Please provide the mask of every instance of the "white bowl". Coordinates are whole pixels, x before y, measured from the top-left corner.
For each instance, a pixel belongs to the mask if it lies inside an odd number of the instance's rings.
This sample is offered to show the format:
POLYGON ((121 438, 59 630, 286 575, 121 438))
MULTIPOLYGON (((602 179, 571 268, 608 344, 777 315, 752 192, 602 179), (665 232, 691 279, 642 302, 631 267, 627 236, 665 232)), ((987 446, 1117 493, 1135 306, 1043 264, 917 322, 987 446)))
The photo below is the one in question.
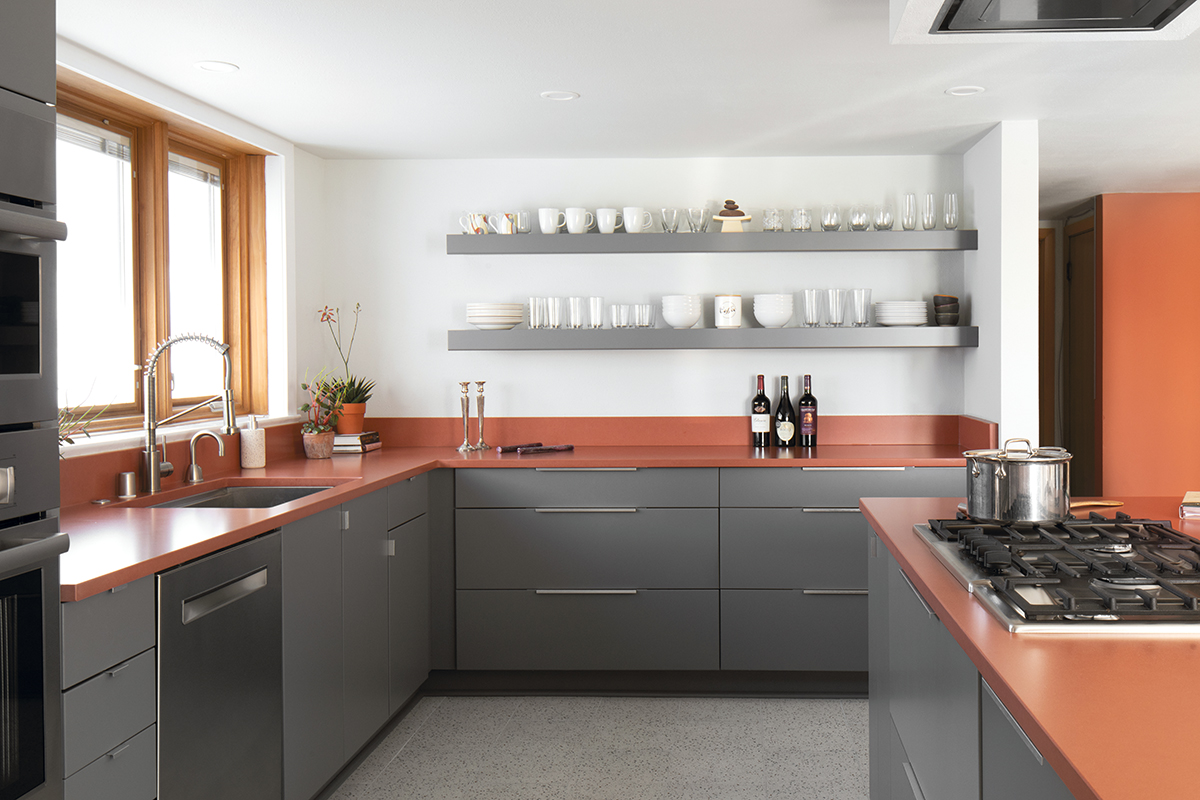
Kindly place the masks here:
POLYGON ((695 309, 687 309, 669 308, 664 306, 662 310, 662 316, 664 321, 673 328, 678 329, 685 329, 693 327, 699 321, 701 314, 701 309, 698 305, 695 309))
POLYGON ((754 309, 754 318, 765 328, 780 328, 787 324, 791 319, 793 315, 793 309, 762 308, 756 303, 754 309))

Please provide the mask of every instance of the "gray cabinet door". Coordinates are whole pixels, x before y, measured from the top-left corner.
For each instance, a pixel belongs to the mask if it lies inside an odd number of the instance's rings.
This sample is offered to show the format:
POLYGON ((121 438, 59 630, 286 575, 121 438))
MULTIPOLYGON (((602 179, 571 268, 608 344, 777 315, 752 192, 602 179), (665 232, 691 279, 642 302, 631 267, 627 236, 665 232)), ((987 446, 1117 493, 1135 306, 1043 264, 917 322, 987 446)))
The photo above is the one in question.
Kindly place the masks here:
POLYGON ((340 769, 345 760, 343 724, 342 545, 339 509, 333 508, 284 526, 281 531, 283 593, 284 800, 309 800, 340 769))
POLYGON ((63 687, 68 688, 154 646, 156 638, 155 603, 155 584, 153 575, 79 601, 62 604, 63 687))
POLYGON ((622 594, 543 594, 532 591, 487 591, 458 590, 458 669, 625 670, 714 670, 719 668, 719 592, 715 590, 645 590, 622 594))
POLYGON ((64 783, 64 800, 153 800, 157 796, 157 761, 156 726, 152 725, 141 732, 70 776, 64 783))
POLYGON ((459 589, 648 588, 716 588, 718 584, 718 509, 654 509, 640 508, 618 513, 610 510, 548 511, 544 514, 532 509, 461 509, 456 512, 457 584, 459 589))
POLYGON ((1009 800, 1014 797, 1023 800, 1072 800, 1073 795, 1027 737, 1002 703, 984 682, 983 700, 981 704, 982 800, 1009 800))
POLYGON ((3 23, 0 27, 0 86, 8 90, 52 105, 56 98, 55 75, 55 0, 20 0, 20 2, 5 3, 3 23))
POLYGON ((456 469, 456 504, 458 508, 528 508, 545 506, 588 507, 664 507, 683 508, 714 507, 718 506, 718 470, 710 468, 648 469, 576 469, 539 468, 535 469, 456 469))
POLYGON ((343 593, 342 620, 344 635, 344 699, 345 753, 348 758, 359 750, 388 719, 389 700, 388 631, 388 514, 386 490, 380 490, 342 505, 343 515, 348 514, 348 523, 342 535, 342 577, 343 593))
POLYGON ((889 573, 889 620, 890 706, 891 716, 925 800, 977 800, 980 796, 979 712, 980 700, 979 675, 971 661, 921 598, 897 566, 889 573))
POLYGON ((427 677, 431 667, 430 590, 430 565, 428 515, 422 515, 390 530, 391 556, 389 564, 389 715, 394 714, 416 691, 427 677))
POLYGON ((867 598, 864 594, 814 594, 801 590, 721 590, 721 670, 738 670, 867 671, 867 598))
POLYGON ((801 467, 779 468, 721 468, 720 503, 722 507, 856 507, 862 497, 948 496, 961 498, 966 492, 965 467, 801 467))
POLYGON ((429 473, 423 473, 387 487, 388 507, 388 529, 392 529, 427 512, 429 505, 429 473))
POLYGON ((866 560, 863 555, 863 533, 867 527, 864 516, 856 510, 817 510, 797 508, 736 508, 720 510, 720 567, 722 588, 801 589, 867 589, 866 560))

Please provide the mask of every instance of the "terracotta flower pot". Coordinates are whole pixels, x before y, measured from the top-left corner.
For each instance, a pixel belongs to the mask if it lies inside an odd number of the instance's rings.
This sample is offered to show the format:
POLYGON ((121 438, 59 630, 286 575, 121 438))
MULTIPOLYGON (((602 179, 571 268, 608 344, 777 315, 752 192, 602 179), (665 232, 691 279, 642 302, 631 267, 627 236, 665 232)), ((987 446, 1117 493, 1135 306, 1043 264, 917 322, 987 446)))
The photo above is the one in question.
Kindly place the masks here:
POLYGON ((354 434, 363 432, 366 403, 343 403, 340 417, 335 428, 338 434, 354 434))
POLYGON ((306 457, 313 459, 323 459, 332 457, 335 434, 333 430, 320 433, 302 433, 302 441, 306 457))

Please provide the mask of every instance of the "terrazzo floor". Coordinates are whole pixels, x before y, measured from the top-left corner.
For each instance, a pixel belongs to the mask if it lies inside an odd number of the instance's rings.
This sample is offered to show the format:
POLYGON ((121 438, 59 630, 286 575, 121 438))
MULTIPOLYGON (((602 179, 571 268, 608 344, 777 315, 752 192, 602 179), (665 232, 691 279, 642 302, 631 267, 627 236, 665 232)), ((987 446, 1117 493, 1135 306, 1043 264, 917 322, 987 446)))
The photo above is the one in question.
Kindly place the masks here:
POLYGON ((380 744, 331 796, 330 800, 656 800, 864 800, 868 797, 867 700, 859 699, 530 697, 423 697, 380 744))

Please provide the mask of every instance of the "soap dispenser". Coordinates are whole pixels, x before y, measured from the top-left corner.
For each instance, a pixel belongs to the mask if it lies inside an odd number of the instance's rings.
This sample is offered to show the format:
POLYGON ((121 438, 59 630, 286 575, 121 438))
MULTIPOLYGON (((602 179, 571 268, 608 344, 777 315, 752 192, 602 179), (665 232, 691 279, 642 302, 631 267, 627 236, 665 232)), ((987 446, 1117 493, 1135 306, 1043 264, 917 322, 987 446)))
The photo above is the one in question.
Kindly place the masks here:
POLYGON ((240 455, 242 468, 247 469, 265 467, 266 456, 265 439, 265 430, 258 427, 256 416, 251 415, 247 427, 240 430, 240 455))

